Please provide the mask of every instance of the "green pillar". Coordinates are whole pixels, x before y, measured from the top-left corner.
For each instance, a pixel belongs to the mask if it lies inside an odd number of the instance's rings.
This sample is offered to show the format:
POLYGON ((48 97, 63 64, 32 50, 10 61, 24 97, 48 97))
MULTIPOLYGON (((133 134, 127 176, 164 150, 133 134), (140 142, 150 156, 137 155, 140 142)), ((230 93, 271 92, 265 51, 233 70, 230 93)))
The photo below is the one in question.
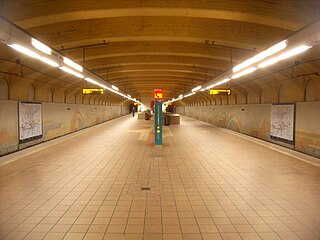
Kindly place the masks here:
POLYGON ((160 100, 155 100, 154 107, 154 111, 155 116, 154 121, 154 127, 155 145, 162 145, 162 101, 160 100))

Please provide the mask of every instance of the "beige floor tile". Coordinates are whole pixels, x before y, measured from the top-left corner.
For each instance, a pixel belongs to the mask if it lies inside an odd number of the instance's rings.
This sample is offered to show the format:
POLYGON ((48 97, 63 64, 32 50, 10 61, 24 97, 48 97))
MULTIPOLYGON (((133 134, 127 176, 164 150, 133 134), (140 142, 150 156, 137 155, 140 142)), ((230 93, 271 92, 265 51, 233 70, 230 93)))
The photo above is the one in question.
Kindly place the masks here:
POLYGON ((199 225, 200 231, 202 234, 207 233, 218 233, 218 230, 216 225, 212 224, 207 224, 209 225, 199 225))
POLYGON ((241 234, 235 233, 221 233, 222 239, 225 240, 242 240, 241 236, 239 235, 241 234))
POLYGON ((1 239, 10 240, 19 240, 24 238, 29 232, 25 232, 13 231, 13 232, 6 234, 6 237, 5 234, 2 238, 1 236, 1 239))
POLYGON ((45 236, 44 240, 62 240, 66 234, 64 233, 49 233, 45 236))
POLYGON ((163 233, 168 234, 179 234, 181 233, 181 229, 180 226, 176 225, 177 226, 171 225, 172 226, 166 225, 164 225, 163 228, 163 233))
POLYGON ((70 224, 56 224, 58 225, 54 225, 52 229, 49 231, 54 232, 59 232, 63 233, 66 232, 64 233, 68 232, 72 225, 70 224))
POLYGON ((276 233, 272 232, 269 232, 265 233, 259 233, 259 236, 264 240, 281 240, 281 239, 276 233))
POLYGON ((122 234, 106 233, 103 239, 104 240, 123 240, 124 235, 122 234))
POLYGON ((42 232, 31 232, 23 239, 28 240, 41 240, 45 237, 46 233, 42 232))
POLYGON ((181 234, 177 234, 171 233, 169 234, 163 234, 163 240, 183 240, 183 236, 181 234))
POLYGON ((88 230, 88 233, 105 233, 108 227, 109 226, 105 224, 103 225, 93 224, 95 225, 91 225, 88 230))
POLYGON ((36 232, 49 232, 54 225, 55 224, 41 224, 43 223, 39 224, 31 231, 36 232))
POLYGON ((83 239, 84 240, 102 240, 104 236, 104 234, 100 233, 86 233, 83 239))
POLYGON ((179 220, 181 225, 197 225, 197 223, 196 218, 180 218, 179 220))
POLYGON ((196 225, 182 225, 181 228, 183 234, 196 234, 200 233, 199 227, 196 225))
POLYGON ((144 229, 144 226, 142 225, 127 225, 125 232, 127 234, 142 234, 144 229))
POLYGON ((186 240, 201 240, 203 239, 201 235, 202 234, 193 234, 185 233, 187 234, 183 234, 183 239, 186 240))
POLYGON ((109 225, 109 227, 107 229, 107 233, 121 233, 123 234, 125 230, 125 226, 127 225, 109 225))
POLYGON ((210 233, 211 234, 204 233, 206 234, 202 234, 203 240, 222 240, 222 239, 221 235, 217 233, 212 233, 214 234, 210 233))
POLYGON ((173 225, 180 225, 179 219, 177 218, 162 218, 162 221, 163 225, 170 225, 168 226, 173 225))
POLYGON ((217 225, 217 227, 220 233, 233 233, 237 232, 237 231, 233 225, 227 224, 229 225, 217 225))
POLYGON ((260 236, 256 233, 240 233, 241 236, 243 240, 261 240, 260 236))
POLYGON ((85 235, 85 233, 67 233, 63 239, 64 240, 76 240, 83 239, 83 238, 85 235))

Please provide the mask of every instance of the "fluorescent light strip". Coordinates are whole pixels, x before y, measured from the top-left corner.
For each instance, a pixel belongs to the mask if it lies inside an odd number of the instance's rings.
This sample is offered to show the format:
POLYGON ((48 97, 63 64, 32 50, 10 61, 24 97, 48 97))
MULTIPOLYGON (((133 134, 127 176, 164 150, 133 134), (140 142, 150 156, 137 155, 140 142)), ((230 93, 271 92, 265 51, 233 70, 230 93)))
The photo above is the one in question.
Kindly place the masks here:
POLYGON ((117 91, 119 91, 119 88, 113 85, 111 86, 112 88, 113 89, 117 91))
POLYGON ((250 67, 252 68, 249 68, 239 73, 235 74, 230 78, 233 79, 239 78, 243 76, 251 73, 255 71, 256 70, 258 69, 254 67, 250 67))
MULTIPOLYGON (((58 67, 62 70, 79 78, 84 78, 83 74, 78 73, 67 67, 59 67, 58 63, 48 58, 40 56, 39 54, 29 49, 18 44, 8 44, 8 46, 30 57, 35 58, 49 65, 54 67, 58 67)), ((119 90, 116 86, 112 85, 111 88, 99 83, 96 81, 89 78, 85 78, 85 80, 91 83, 106 89, 126 98, 127 98, 135 102, 140 103, 140 102, 135 99, 132 99, 131 96, 129 97, 122 93, 118 92, 119 90)), ((47 54, 51 54, 51 49, 40 42, 35 39, 32 39, 32 45, 39 50, 47 54)), ((68 65, 82 72, 83 68, 69 59, 65 57, 63 57, 63 61, 68 65)))
POLYGON ((65 57, 63 57, 63 62, 69 66, 80 72, 84 71, 83 70, 83 67, 69 59, 65 57))
POLYGON ((39 57, 39 60, 53 67, 59 67, 59 64, 54 61, 52 61, 52 60, 45 57, 39 57))
POLYGON ((201 89, 201 86, 199 86, 197 87, 192 89, 192 93, 193 92, 197 91, 201 89))
POLYGON ((287 47, 287 40, 285 40, 275 45, 260 53, 249 59, 234 67, 233 70, 234 73, 239 71, 249 66, 266 58, 282 50, 287 47))
POLYGON ((24 54, 29 56, 30 57, 39 59, 40 57, 40 55, 35 52, 33 52, 33 51, 18 44, 9 44, 8 46, 24 54))
POLYGON ((207 90, 216 86, 216 84, 213 84, 205 88, 207 90))
POLYGON ((302 45, 298 47, 297 47, 282 54, 277 57, 281 60, 286 59, 301 53, 304 52, 312 47, 313 46, 302 45))
POLYGON ((100 84, 96 81, 90 78, 85 78, 85 80, 93 84, 97 85, 100 84))
POLYGON ((52 50, 50 50, 52 49, 39 41, 33 38, 31 40, 32 45, 37 49, 42 52, 48 55, 51 55, 52 50))
POLYGON ((300 46, 295 48, 284 53, 283 53, 277 57, 272 58, 266 61, 259 64, 258 67, 259 68, 263 68, 269 66, 278 62, 285 59, 289 58, 293 56, 301 53, 306 51, 307 50, 311 48, 311 46, 303 45, 300 46))
POLYGON ((272 58, 259 64, 258 67, 259 68, 263 68, 271 65, 280 61, 281 60, 277 57, 273 57, 275 58, 272 58))
POLYGON ((190 93, 184 96, 185 98, 195 94, 195 92, 191 92, 193 93, 190 93))
POLYGON ((75 76, 79 78, 84 78, 84 76, 83 75, 72 70, 66 67, 60 67, 60 69, 75 76))
POLYGON ((225 83, 231 80, 230 78, 225 78, 227 79, 224 79, 214 84, 214 86, 220 85, 225 83))

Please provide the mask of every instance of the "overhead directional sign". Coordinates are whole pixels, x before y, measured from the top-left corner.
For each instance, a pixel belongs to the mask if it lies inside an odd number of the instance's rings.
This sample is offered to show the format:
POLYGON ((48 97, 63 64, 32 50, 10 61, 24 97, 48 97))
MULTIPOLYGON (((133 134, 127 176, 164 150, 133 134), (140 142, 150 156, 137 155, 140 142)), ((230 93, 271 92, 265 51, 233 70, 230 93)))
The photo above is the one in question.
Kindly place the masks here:
POLYGON ((154 98, 155 100, 159 100, 163 99, 163 90, 161 89, 154 89, 154 98))
POLYGON ((231 90, 229 89, 211 89, 210 92, 211 95, 231 95, 231 90))
POLYGON ((84 88, 86 89, 82 89, 83 96, 84 95, 103 95, 105 90, 102 88, 84 88))

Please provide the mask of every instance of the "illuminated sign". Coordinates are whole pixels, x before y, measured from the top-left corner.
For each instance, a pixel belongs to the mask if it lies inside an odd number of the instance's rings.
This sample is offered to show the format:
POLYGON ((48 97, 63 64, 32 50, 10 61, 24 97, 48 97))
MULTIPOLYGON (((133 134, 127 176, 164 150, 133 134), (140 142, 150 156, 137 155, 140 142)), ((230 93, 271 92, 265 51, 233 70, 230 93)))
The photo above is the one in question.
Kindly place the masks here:
POLYGON ((211 95, 231 95, 231 90, 229 89, 211 89, 210 92, 211 95))
POLYGON ((161 89, 155 89, 154 92, 154 99, 159 100, 163 99, 163 90, 161 89))
POLYGON ((85 88, 87 89, 82 89, 83 96, 84 95, 100 95, 104 94, 104 89, 100 88, 102 89, 98 88, 87 88, 89 89, 85 88))

